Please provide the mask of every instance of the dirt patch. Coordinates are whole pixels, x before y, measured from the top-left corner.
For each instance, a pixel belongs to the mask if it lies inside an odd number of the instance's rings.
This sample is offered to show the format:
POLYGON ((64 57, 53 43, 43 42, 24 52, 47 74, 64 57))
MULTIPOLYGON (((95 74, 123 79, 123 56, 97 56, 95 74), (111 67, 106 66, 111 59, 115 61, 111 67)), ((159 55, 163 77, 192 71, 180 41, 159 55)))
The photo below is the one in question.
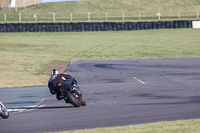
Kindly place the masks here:
POLYGON ((57 69, 60 73, 63 73, 66 69, 67 67, 70 63, 70 61, 66 61, 62 62, 54 62, 46 66, 44 70, 37 73, 36 75, 50 75, 50 74, 53 69, 57 69))

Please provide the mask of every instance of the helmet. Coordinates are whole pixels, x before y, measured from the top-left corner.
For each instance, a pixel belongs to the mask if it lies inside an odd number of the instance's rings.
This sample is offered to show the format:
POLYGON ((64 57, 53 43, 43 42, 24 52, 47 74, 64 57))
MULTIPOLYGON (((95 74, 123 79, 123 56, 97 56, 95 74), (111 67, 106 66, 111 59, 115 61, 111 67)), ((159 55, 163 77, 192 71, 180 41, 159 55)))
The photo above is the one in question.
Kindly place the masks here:
POLYGON ((51 76, 59 74, 59 71, 55 69, 54 68, 51 72, 51 76))

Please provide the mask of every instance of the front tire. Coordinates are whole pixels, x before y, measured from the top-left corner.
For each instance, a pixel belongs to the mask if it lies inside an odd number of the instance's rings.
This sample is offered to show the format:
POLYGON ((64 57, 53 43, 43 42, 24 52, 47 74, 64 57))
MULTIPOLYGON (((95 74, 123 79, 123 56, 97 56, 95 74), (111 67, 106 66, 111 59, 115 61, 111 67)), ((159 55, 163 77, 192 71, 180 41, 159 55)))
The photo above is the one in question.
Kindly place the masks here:
POLYGON ((5 119, 7 119, 9 117, 9 113, 5 106, 1 103, 0 104, 0 116, 5 119))
POLYGON ((70 92, 71 91, 66 91, 66 96, 69 102, 75 106, 73 107, 80 107, 81 105, 81 103, 79 99, 74 96, 75 95, 70 92))

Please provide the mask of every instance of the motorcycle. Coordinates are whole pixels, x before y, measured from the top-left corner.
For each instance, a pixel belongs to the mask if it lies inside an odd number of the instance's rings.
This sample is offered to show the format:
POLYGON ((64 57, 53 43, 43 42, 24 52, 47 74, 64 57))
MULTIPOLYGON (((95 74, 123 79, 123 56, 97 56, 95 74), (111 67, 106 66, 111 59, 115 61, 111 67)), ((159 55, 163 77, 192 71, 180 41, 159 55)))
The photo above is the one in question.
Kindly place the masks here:
POLYGON ((80 107, 82 104, 82 106, 86 106, 86 103, 83 98, 82 93, 79 88, 78 84, 76 83, 78 82, 73 79, 69 79, 67 80, 66 80, 60 84, 58 85, 58 89, 61 93, 61 97, 66 100, 64 101, 67 103, 73 104, 72 105, 75 107, 80 107))
POLYGON ((9 112, 8 111, 1 101, 0 102, 0 116, 5 119, 7 119, 9 116, 9 112))

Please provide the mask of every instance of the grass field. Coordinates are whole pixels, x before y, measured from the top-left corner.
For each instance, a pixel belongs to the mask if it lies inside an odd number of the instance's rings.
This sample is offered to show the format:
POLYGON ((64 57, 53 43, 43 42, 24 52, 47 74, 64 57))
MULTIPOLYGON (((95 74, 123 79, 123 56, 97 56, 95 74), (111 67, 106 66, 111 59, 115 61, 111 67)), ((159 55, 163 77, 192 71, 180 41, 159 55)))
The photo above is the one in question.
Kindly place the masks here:
POLYGON ((122 12, 145 11, 143 12, 156 11, 166 12, 177 11, 195 11, 200 10, 200 1, 196 0, 166 0, 138 0, 89 0, 85 1, 74 1, 51 3, 46 3, 34 6, 31 6, 26 9, 23 8, 18 11, 23 12, 72 12, 81 12, 79 13, 86 12, 122 12))
MULTIPOLYGON (((200 2, 197 0, 167 0, 169 1, 163 0, 104 0, 88 0, 86 1, 71 1, 63 2, 43 3, 30 6, 19 8, 14 8, 10 10, 3 9, 0 13, 0 23, 23 22, 21 23, 27 22, 31 23, 32 22, 55 22, 53 21, 60 22, 86 22, 93 21, 91 22, 107 21, 111 22, 122 21, 158 21, 157 13, 160 12, 161 14, 160 21, 177 20, 195 20, 200 18, 199 14, 200 10, 200 2)), ((20 5, 26 5, 21 3, 20 5)))
POLYGON ((173 30, 167 29, 165 30, 154 30, 132 31, 106 32, 92 32, 60 33, 0 33, 0 56, 1 60, 0 65, 0 88, 11 87, 29 86, 46 85, 48 80, 51 69, 58 68, 60 62, 62 65, 60 72, 66 68, 67 62, 65 61, 80 60, 103 59, 141 58, 149 58, 172 57, 185 57, 200 56, 200 34, 199 30, 189 29, 177 29, 173 30))

